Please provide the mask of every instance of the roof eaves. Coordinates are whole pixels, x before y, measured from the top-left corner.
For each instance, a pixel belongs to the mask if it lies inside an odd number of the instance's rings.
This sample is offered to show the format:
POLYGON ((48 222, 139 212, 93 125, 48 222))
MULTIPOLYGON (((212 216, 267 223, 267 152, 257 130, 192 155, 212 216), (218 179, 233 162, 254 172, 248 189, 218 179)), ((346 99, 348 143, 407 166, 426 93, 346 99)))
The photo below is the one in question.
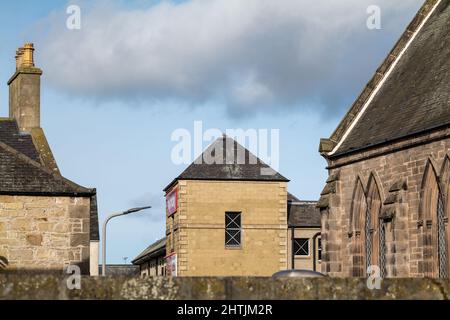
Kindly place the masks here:
MULTIPOLYGON (((68 186, 77 191, 69 192, 60 192, 62 193, 54 192, 55 193, 49 192, 23 192, 29 194, 54 194, 52 195, 61 194, 84 195, 90 195, 95 194, 95 189, 89 189, 81 186, 69 180, 47 168, 44 167, 39 163, 33 160, 24 154, 9 146, 2 142, 0 142, 0 148, 11 154, 17 158, 38 169, 52 176, 53 179, 61 181, 68 186)), ((17 194, 21 194, 21 192, 16 192, 17 194)))

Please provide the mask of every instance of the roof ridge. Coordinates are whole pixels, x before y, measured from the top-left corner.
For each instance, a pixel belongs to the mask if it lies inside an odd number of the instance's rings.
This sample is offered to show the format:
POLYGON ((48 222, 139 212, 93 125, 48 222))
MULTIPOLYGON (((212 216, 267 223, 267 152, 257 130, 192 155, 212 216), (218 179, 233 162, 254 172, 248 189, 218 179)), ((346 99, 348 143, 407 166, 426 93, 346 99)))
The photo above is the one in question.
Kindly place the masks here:
POLYGON ((50 175, 53 179, 58 180, 66 184, 72 188, 81 189, 80 192, 92 193, 94 189, 90 189, 79 185, 62 176, 57 174, 53 172, 49 169, 41 165, 41 164, 30 158, 28 156, 0 141, 0 148, 11 154, 15 157, 24 162, 50 175))
POLYGON ((434 11, 442 0, 426 0, 395 44, 384 60, 376 70, 374 74, 342 119, 334 131, 328 139, 322 139, 318 150, 322 153, 328 154, 336 150, 339 143, 357 119, 366 104, 370 103, 370 99, 375 91, 389 75, 395 66, 402 54, 414 40, 414 36, 423 26, 426 21, 434 11))
POLYGON ((289 180, 276 170, 262 160, 241 144, 235 139, 227 135, 223 134, 219 137, 218 137, 204 149, 198 157, 192 162, 174 179, 162 190, 166 191, 169 189, 179 180, 200 180, 223 181, 283 181, 288 182, 289 180), (225 148, 221 150, 227 150, 228 145, 226 142, 227 139, 233 142, 233 163, 228 163, 226 153, 222 154, 221 163, 211 163, 211 165, 216 165, 214 170, 217 170, 217 166, 223 166, 222 171, 218 174, 214 175, 214 172, 208 176, 203 174, 195 176, 191 175, 193 170, 199 170, 198 166, 194 169, 194 165, 210 165, 204 161, 204 160, 208 150, 215 151, 215 146, 219 143, 226 143, 225 148), (243 165, 258 166, 259 173, 252 176, 248 171, 244 172, 239 166, 245 166, 243 165), (235 152, 243 149, 244 153, 245 163, 240 163, 236 162, 237 158, 235 152), (269 169, 271 174, 265 173, 261 173, 262 169, 269 169), (240 170, 244 173, 239 177, 240 170), (223 175, 224 171, 228 171, 227 174, 223 175), (233 173, 234 169, 239 173, 233 173), (254 163, 249 160, 256 160, 254 163), (226 166, 235 166, 231 168, 226 166), (261 178, 263 176, 268 178, 261 178), (274 178, 269 178, 271 176, 274 178))

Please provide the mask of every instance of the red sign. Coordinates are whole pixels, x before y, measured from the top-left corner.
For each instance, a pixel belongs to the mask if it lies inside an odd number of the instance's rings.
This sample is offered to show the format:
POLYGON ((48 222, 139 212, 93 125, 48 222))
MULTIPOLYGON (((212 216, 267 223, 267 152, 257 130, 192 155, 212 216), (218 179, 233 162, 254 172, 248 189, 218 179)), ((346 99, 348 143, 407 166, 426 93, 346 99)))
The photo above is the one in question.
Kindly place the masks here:
POLYGON ((166 195, 166 199, 167 215, 170 216, 172 215, 177 211, 178 207, 178 188, 176 188, 166 195))

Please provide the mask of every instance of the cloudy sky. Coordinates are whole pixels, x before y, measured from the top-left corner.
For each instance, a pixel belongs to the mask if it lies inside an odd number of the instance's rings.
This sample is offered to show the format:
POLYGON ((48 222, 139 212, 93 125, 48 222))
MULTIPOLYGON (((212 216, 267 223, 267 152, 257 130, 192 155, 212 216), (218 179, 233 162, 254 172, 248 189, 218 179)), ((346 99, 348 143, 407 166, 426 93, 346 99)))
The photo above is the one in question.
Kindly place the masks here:
POLYGON ((313 200, 318 198, 326 177, 325 162, 317 152, 319 138, 328 137, 419 8, 424 0, 203 0, 169 1, 143 0, 91 1, 19 0, 0 4, 0 116, 7 116, 8 104, 7 81, 14 71, 14 50, 25 42, 35 42, 37 66, 43 69, 41 100, 42 124, 63 175, 80 184, 98 189, 100 221, 109 213, 142 204, 152 204, 153 209, 144 213, 115 220, 110 224, 108 262, 121 263, 127 256, 128 262, 150 243, 164 235, 164 201, 162 189, 187 166, 173 164, 171 151, 175 144, 170 135, 181 127, 193 132, 194 121, 203 121, 203 129, 280 129, 280 172, 291 180, 289 190, 301 199, 313 200), (377 5, 381 10, 381 29, 369 30, 366 25, 369 5, 377 5), (71 4, 81 8, 81 29, 69 30, 66 23, 70 15, 66 11, 71 4))

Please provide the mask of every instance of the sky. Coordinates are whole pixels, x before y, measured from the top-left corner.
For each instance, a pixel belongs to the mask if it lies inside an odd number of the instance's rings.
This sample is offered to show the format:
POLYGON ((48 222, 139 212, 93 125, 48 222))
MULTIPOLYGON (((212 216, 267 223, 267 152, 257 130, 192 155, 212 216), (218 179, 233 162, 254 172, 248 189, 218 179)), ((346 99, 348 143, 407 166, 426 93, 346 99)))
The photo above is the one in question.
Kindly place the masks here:
MULTIPOLYGON (((170 138, 176 130, 185 129, 194 136, 194 121, 201 121, 204 129, 279 129, 279 172, 290 180, 288 190, 302 200, 318 200, 327 176, 326 163, 317 151, 320 138, 329 137, 343 116, 369 80, 422 4, 424 0, 196 0, 174 1, 142 0, 100 0, 96 1, 19 0, 0 3, 0 116, 8 116, 8 80, 15 70, 15 50, 26 42, 34 42, 36 66, 43 69, 41 92, 41 123, 62 174, 82 186, 97 188, 100 224, 111 213, 142 205, 152 205, 152 209, 112 220, 108 226, 108 263, 128 263, 147 246, 165 235, 165 206, 163 188, 185 169, 187 164, 175 164, 170 154, 177 143, 170 138), (73 4, 80 8, 80 29, 68 29, 67 20, 73 16, 65 11, 73 4), (380 28, 369 29, 366 22, 374 13, 366 9, 375 4, 380 10, 380 28)), ((206 148, 209 142, 204 140, 202 147, 206 148)))

